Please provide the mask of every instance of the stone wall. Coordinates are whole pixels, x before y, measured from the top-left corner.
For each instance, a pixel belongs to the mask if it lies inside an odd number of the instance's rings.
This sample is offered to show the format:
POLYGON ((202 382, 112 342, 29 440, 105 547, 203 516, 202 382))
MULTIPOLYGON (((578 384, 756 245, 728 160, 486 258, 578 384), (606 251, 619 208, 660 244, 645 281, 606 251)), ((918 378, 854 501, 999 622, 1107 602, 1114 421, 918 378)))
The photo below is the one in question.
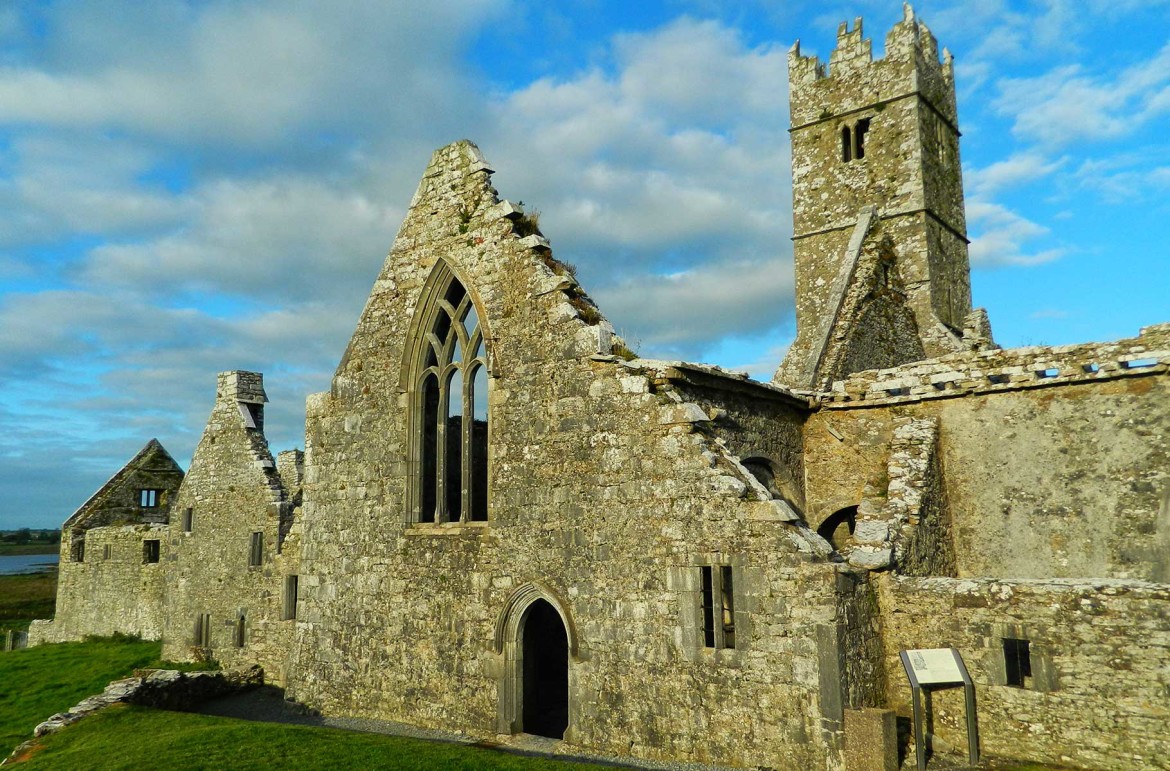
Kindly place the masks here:
POLYGON ((1170 523, 1165 500, 1170 491, 1170 415, 1165 408, 1170 390, 1170 356, 1163 332, 1153 328, 1138 339, 1105 345, 999 351, 956 356, 879 373, 862 373, 845 382, 845 394, 857 393, 852 384, 868 380, 881 397, 829 402, 806 422, 804 443, 809 522, 815 525, 838 508, 861 502, 868 490, 884 490, 889 483, 887 463, 896 419, 902 417, 938 420, 941 462, 958 576, 1029 577, 1108 577, 1166 581, 1170 547, 1170 523), (945 388, 907 383, 945 376, 945 388))
MULTIPOLYGON (((564 621, 570 640, 569 744, 636 756, 784 767, 823 767, 838 752, 839 725, 823 725, 817 622, 835 614, 835 576, 823 540, 778 516, 773 500, 709 427, 713 417, 674 389, 659 389, 655 367, 608 356, 609 329, 567 271, 560 272, 539 235, 522 236, 514 206, 496 200, 486 164, 472 145, 461 142, 436 152, 329 391, 308 400, 302 612, 289 694, 323 711, 450 727, 483 737, 518 729, 515 635, 533 598, 549 600, 564 621), (408 415, 411 402, 403 359, 419 295, 440 256, 472 295, 488 341, 490 498, 488 522, 411 523, 408 415), (735 649, 704 648, 698 604, 700 568, 730 564, 735 578, 735 649)), ((777 436, 796 441, 791 422, 778 421, 777 436)))
POLYGON ((228 669, 242 669, 254 664, 262 666, 269 681, 284 683, 295 621, 286 617, 285 593, 289 575, 297 575, 299 560, 298 528, 290 524, 290 506, 262 431, 264 394, 260 374, 244 372, 228 372, 219 374, 215 404, 188 473, 176 497, 168 538, 170 548, 166 560, 168 609, 164 631, 164 658, 171 660, 215 659, 228 669), (209 620, 206 644, 198 640, 196 628, 203 616, 209 620), (260 533, 259 560, 253 560, 253 537, 260 533))
POLYGON ((34 621, 30 628, 30 645, 78 640, 87 635, 110 635, 116 632, 139 636, 145 639, 158 639, 162 636, 165 605, 165 561, 168 551, 165 525, 128 525, 92 528, 85 532, 85 562, 63 561, 59 565, 56 609, 53 621, 34 621), (159 561, 152 562, 155 553, 147 548, 147 541, 157 544, 159 561))
MULTIPOLYGON (((975 684, 982 751, 1006 757, 1099 770, 1170 768, 1170 623, 1170 587, 1137 582, 1105 581, 906 578, 886 574, 877 581, 883 616, 890 705, 909 716, 910 688, 896 655, 902 649, 948 647, 959 648, 975 684), (1029 641, 1031 672, 1021 688, 1007 684, 1003 638, 1029 641)), ((966 751, 966 733, 961 689, 936 693, 933 698, 935 750, 966 751)))

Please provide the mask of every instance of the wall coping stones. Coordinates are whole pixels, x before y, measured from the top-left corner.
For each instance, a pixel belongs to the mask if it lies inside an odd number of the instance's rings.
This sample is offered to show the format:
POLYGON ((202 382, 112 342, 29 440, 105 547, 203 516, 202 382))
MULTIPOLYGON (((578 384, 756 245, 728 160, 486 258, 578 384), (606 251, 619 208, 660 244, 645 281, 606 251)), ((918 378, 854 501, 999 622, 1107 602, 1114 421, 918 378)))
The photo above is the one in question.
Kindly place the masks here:
POLYGON ((853 373, 847 379, 833 382, 829 390, 817 395, 818 405, 827 409, 878 406, 961 396, 973 393, 988 393, 1170 373, 1170 323, 1143 327, 1139 336, 1114 342, 1055 346, 1038 346, 957 353, 891 368, 853 373))

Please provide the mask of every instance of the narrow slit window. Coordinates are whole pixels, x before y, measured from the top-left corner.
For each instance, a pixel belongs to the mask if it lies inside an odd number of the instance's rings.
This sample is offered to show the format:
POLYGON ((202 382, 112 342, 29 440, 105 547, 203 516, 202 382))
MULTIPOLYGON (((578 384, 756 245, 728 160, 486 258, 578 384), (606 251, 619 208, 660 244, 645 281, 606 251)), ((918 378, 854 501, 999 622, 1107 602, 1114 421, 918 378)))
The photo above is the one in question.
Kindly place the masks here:
POLYGON ((249 566, 254 567, 259 566, 263 564, 263 560, 264 540, 262 532, 253 532, 251 536, 249 566))
POLYGON ((700 566, 701 590, 701 601, 704 647, 715 649, 735 649, 735 621, 733 567, 728 565, 700 566))
POLYGON ((843 126, 841 130, 842 161, 847 163, 853 160, 852 132, 849 126, 843 126))
POLYGON ((1005 663, 1006 684, 1015 687, 1026 687, 1027 679, 1032 676, 1030 654, 1030 641, 1025 639, 1003 638, 1003 647, 1005 663))
POLYGON ((182 532, 189 533, 193 531, 193 508, 188 507, 183 511, 182 518, 182 532))
POLYGON ((283 612, 282 616, 283 620, 294 620, 297 618, 298 586, 299 583, 297 575, 290 575, 285 577, 283 612))
POLYGON ((158 563, 160 560, 160 540, 155 539, 143 540, 143 563, 158 563))
POLYGON ((246 641, 246 614, 240 613, 237 618, 234 633, 234 643, 237 648, 241 648, 245 647, 246 641))
POLYGON ((109 560, 111 557, 112 548, 110 544, 105 544, 103 547, 103 560, 109 560))
POLYGON ((210 614, 202 613, 196 615, 194 630, 194 645, 203 648, 209 648, 211 643, 211 619, 210 614))

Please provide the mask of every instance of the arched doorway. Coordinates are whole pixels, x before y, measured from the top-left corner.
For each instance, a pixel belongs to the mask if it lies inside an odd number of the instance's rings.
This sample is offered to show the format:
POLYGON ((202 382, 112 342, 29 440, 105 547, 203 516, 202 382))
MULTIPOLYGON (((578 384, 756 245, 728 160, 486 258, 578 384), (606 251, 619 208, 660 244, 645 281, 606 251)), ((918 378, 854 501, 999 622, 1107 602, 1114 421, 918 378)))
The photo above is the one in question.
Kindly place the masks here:
POLYGON ((858 506, 854 505, 840 509, 825 519, 817 529, 818 534, 830 543, 834 549, 839 550, 851 544, 852 537, 855 530, 858 506))
POLYGON ((521 643, 522 651, 522 730, 528 733, 562 740, 568 724, 568 670, 569 650, 568 637, 560 614, 546 600, 538 599, 529 606, 522 621, 521 643))

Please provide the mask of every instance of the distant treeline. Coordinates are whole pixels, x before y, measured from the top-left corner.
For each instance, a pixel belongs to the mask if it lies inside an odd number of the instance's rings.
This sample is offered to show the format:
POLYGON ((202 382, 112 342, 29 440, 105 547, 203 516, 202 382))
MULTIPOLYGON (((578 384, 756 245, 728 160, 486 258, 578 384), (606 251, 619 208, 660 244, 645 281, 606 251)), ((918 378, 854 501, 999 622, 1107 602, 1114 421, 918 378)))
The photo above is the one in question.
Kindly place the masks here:
POLYGON ((60 529, 38 529, 22 528, 15 530, 0 530, 0 543, 9 543, 18 545, 37 544, 56 544, 60 542, 61 533, 60 529))

